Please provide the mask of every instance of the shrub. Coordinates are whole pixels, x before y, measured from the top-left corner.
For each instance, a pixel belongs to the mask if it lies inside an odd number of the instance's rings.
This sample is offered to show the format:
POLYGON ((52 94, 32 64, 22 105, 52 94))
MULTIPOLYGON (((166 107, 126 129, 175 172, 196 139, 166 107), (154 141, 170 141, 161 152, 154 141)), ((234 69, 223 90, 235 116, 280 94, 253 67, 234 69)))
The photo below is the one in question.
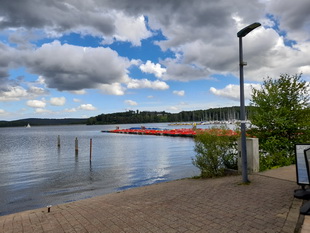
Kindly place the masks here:
POLYGON ((238 143, 236 143, 238 135, 230 130, 224 127, 222 128, 213 128, 209 130, 205 131, 197 132, 195 139, 195 149, 196 155, 192 162, 195 166, 199 168, 201 172, 201 177, 205 178, 221 176, 224 175, 225 168, 233 169, 237 169, 237 159, 238 153, 236 148, 238 143))
POLYGON ((259 138, 261 151, 260 160, 260 164, 261 170, 267 169, 278 166, 285 166, 295 162, 294 152, 295 144, 310 142, 310 94, 309 90, 310 86, 309 82, 302 80, 300 75, 293 75, 283 74, 277 79, 272 79, 269 77, 264 81, 260 89, 253 89, 251 104, 254 107, 251 115, 249 116, 252 123, 255 127, 251 130, 251 134, 259 138))

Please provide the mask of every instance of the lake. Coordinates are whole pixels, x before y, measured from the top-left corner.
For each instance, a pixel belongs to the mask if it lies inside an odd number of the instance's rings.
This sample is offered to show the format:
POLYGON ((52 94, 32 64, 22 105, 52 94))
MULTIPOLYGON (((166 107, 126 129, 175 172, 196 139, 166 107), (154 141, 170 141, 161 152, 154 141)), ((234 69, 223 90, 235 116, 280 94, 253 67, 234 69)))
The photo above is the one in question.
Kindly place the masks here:
MULTIPOLYGON (((193 138, 144 135, 102 133, 101 130, 115 129, 116 125, 94 126, 79 125, 75 126, 41 126, 28 128, 24 127, 8 128, 0 128, 0 216, 21 211, 69 202, 156 183, 195 176, 199 174, 199 170, 192 165, 192 159, 195 155, 193 138), (90 163, 90 139, 92 139, 92 160, 90 163), (79 150, 75 153, 75 141, 77 137, 79 150), (58 135, 60 136, 60 147, 56 146, 58 135)), ((145 124, 146 127, 177 128, 178 126, 170 126, 166 124, 145 124)), ((120 125, 120 128, 127 128, 141 126, 140 125, 120 125)), ((180 126, 182 128, 191 126, 180 126)))

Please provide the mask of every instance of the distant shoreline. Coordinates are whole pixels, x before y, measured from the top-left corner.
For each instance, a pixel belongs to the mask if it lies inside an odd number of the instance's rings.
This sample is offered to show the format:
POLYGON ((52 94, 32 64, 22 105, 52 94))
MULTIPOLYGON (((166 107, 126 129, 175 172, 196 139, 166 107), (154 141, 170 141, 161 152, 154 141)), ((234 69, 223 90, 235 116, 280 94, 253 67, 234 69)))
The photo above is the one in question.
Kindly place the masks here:
POLYGON ((0 121, 0 127, 25 127, 29 124, 31 126, 47 126, 66 125, 86 125, 87 123, 87 119, 85 118, 76 119, 78 118, 57 119, 51 119, 31 118, 27 118, 29 119, 25 119, 10 121, 0 121))

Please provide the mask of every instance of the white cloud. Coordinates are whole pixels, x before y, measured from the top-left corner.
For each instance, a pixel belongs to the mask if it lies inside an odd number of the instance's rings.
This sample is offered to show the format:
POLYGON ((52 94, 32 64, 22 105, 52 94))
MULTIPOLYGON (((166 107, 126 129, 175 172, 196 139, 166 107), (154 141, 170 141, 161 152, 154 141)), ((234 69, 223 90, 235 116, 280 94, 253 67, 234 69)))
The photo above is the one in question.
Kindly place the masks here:
POLYGON ((66 112, 71 113, 84 110, 89 111, 93 111, 98 109, 91 104, 82 104, 76 108, 67 108, 63 111, 66 112))
POLYGON ((310 7, 310 2, 307 0, 300 0, 295 4, 291 4, 291 1, 287 0, 273 0, 268 2, 267 7, 269 13, 275 15, 280 23, 280 30, 286 31, 288 39, 292 39, 300 42, 305 41, 309 41, 310 37, 309 33, 310 23, 310 16, 308 10, 310 7))
POLYGON ((51 105, 56 106, 63 106, 65 104, 66 100, 66 98, 64 97, 54 97, 50 99, 50 101, 51 105))
POLYGON ((182 109, 176 106, 170 106, 169 108, 168 106, 168 111, 173 112, 178 112, 182 109))
MULTIPOLYGON (((234 100, 239 100, 240 98, 240 86, 238 85, 228 84, 225 88, 221 89, 217 89, 213 87, 210 88, 210 92, 214 95, 223 97, 234 100)), ((261 85, 257 84, 244 84, 244 91, 245 99, 251 99, 252 92, 252 88, 259 89, 261 88, 261 85)))
POLYGON ((184 90, 180 90, 180 91, 175 90, 174 89, 173 94, 180 96, 184 96, 185 95, 185 91, 184 90))
POLYGON ((16 5, 8 3, 2 5, 1 14, 6 16, 0 22, 12 30, 18 31, 21 28, 31 32, 31 29, 41 29, 39 34, 34 32, 30 33, 15 33, 11 38, 12 42, 18 43, 18 45, 29 45, 27 42, 43 36, 48 37, 60 37, 65 34, 75 33, 79 33, 83 35, 91 35, 100 38, 105 38, 104 43, 111 43, 116 40, 119 41, 127 41, 131 43, 135 46, 139 46, 142 39, 145 39, 152 35, 146 26, 146 21, 143 15, 145 13, 131 14, 116 7, 109 7, 109 4, 116 4, 108 1, 104 3, 87 0, 81 2, 76 2, 62 1, 58 3, 51 3, 47 4, 43 2, 36 4, 29 2, 22 2, 16 5), (39 14, 34 12, 41 12, 39 14))
POLYGON ((75 108, 71 108, 69 109, 67 108, 63 111, 68 112, 76 112, 78 110, 75 108))
MULTIPOLYGON (((115 32, 114 39, 121 41, 127 41, 131 42, 134 46, 140 46, 141 44, 141 40, 149 37, 153 34, 147 30, 145 23, 145 19, 142 15, 137 17, 127 16, 121 12, 117 12, 114 17, 115 23, 115 27, 116 31, 115 32)), ((112 38, 110 38, 111 42, 112 38)))
POLYGON ((139 104, 138 103, 132 100, 125 100, 124 103, 131 106, 135 106, 139 104))
POLYGON ((130 79, 130 80, 127 85, 127 88, 132 89, 149 88, 157 90, 164 90, 169 89, 169 85, 165 82, 158 80, 152 81, 145 79, 130 79))
POLYGON ((29 100, 26 102, 27 106, 34 108, 44 108, 46 105, 47 104, 43 101, 39 100, 29 100))
POLYGON ((93 111, 97 109, 91 104, 83 104, 79 106, 78 109, 81 110, 93 111))
MULTIPOLYGON (((248 63, 246 79, 260 81, 268 75, 273 76, 282 73, 296 73, 296 70, 309 64, 309 39, 310 17, 307 10, 310 5, 309 0, 300 0, 292 5, 289 0, 259 1, 227 1, 219 0, 210 5, 202 0, 196 0, 194 5, 186 1, 178 1, 176 9, 174 1, 167 1, 163 2, 119 1, 107 0, 104 4, 94 1, 85 0, 83 3, 79 2, 45 3, 36 4, 28 1, 15 5, 8 2, 2 4, 2 10, 7 15, 1 22, 13 31, 20 29, 33 36, 24 37, 28 44, 34 38, 32 28, 41 29, 43 36, 49 35, 55 37, 73 32, 103 38, 111 42, 118 41, 128 41, 135 46, 141 45, 141 40, 148 38, 152 35, 152 31, 160 30, 166 39, 156 42, 164 50, 169 49, 175 56, 161 62, 165 67, 148 61, 139 67, 145 72, 152 73, 158 77, 167 80, 187 81, 207 78, 214 73, 226 73, 238 74, 238 44, 236 33, 249 22, 260 21, 264 25, 249 34, 244 40, 244 56, 248 63), (280 43, 288 40, 297 41, 297 46, 291 47, 280 43), (278 22, 276 26, 281 30, 271 28, 276 22, 265 15, 272 15, 278 22), (30 10, 25 12, 24 9, 32 9, 42 13, 36 14, 30 10), (181 59, 176 57, 181 54, 181 59)), ((0 71, 4 73, 8 67, 23 60, 28 69, 43 77, 47 86, 61 90, 82 90, 85 83, 85 88, 97 88, 99 84, 123 83, 127 75, 127 69, 132 63, 107 48, 87 48, 69 45, 61 45, 54 42, 43 46, 31 52, 25 51, 21 52, 11 48, 0 49, 2 55, 0 64, 5 64, 0 71), (85 81, 90 76, 89 83, 85 81), (70 80, 76 80, 70 84, 70 80)), ((11 35, 11 39, 18 43, 16 35, 11 35)))
POLYGON ((82 101, 80 100, 82 99, 73 98, 73 101, 77 103, 82 101))
POLYGON ((166 69, 161 67, 161 65, 159 63, 155 64, 150 61, 149 59, 145 64, 141 64, 139 68, 145 73, 147 73, 154 74, 156 77, 161 78, 166 71, 166 69))
POLYGON ((37 83, 43 85, 45 85, 45 80, 43 76, 39 76, 37 80, 37 83))
MULTIPOLYGON (((139 68, 144 72, 151 73, 165 80, 187 81, 207 78, 216 73, 238 75, 238 44, 236 33, 249 22, 260 21, 264 26, 256 29, 244 38, 244 56, 249 65, 246 69, 246 79, 260 81, 267 76, 277 76, 281 73, 294 73, 310 63, 309 52, 309 39, 310 17, 306 9, 310 4, 308 0, 300 0, 292 6, 288 0, 260 1, 244 1, 236 2, 220 0, 211 5, 202 0, 197 0, 194 5, 186 1, 178 1, 177 10, 173 3, 169 1, 162 3, 155 2, 149 3, 125 0, 121 2, 107 1, 103 4, 97 2, 85 0, 83 4, 63 1, 60 5, 41 3, 33 7, 34 3, 28 2, 18 4, 18 6, 8 3, 2 4, 2 11, 7 13, 3 23, 13 31, 20 28, 30 34, 35 34, 29 29, 34 28, 42 29, 43 36, 49 35, 58 36, 72 32, 104 38, 112 42, 116 40, 127 41, 136 46, 141 45, 141 40, 148 38, 153 34, 148 28, 161 31, 166 39, 156 42, 164 50, 170 49, 176 58, 167 58, 161 62, 165 67, 148 61, 139 68), (278 20, 277 27, 282 30, 280 35, 276 29, 270 28, 276 23, 270 18, 265 17, 272 13, 274 18, 278 20), (287 39, 298 42, 293 48, 284 44, 287 39), (40 9, 41 14, 34 14, 31 10, 24 13, 24 9, 40 9), (143 14, 148 16, 147 22, 143 14), (35 15, 37 20, 32 20, 35 15)), ((72 91, 84 89, 97 88, 99 84, 124 83, 127 76, 129 65, 138 65, 139 59, 132 61, 121 57, 114 51, 108 48, 87 48, 53 42, 44 45, 34 50, 26 50, 22 52, 4 45, 0 48, 2 54, 0 72, 7 72, 6 67, 22 63, 32 72, 43 77, 38 81, 45 83, 48 87, 72 91)), ((28 40, 36 38, 27 36, 28 40)))
POLYGON ((36 108, 35 111, 36 113, 45 114, 49 114, 54 113, 52 111, 42 108, 36 108))
POLYGON ((29 86, 29 88, 28 89, 21 86, 12 86, 8 85, 8 86, 2 88, 2 90, 0 87, 0 101, 18 101, 22 99, 26 99, 33 98, 39 96, 45 95, 49 92, 43 88, 34 86, 29 86))
MULTIPOLYGON (((97 1, 88 0, 80 1, 65 1, 21 1, 17 4, 13 1, 3 1, 0 8, 0 15, 6 15, 0 19, 2 38, 0 44, 0 102, 9 101, 32 100, 48 93, 49 88, 81 95, 95 93, 90 90, 94 89, 104 94, 117 95, 125 95, 127 91, 134 95, 143 91, 136 89, 147 88, 158 90, 177 89, 176 82, 189 82, 186 88, 190 88, 192 80, 205 80, 223 75, 239 77, 238 56, 238 40, 236 33, 242 28, 252 22, 261 22, 262 26, 254 30, 243 39, 244 60, 249 64, 243 69, 246 82, 261 82, 265 77, 278 78, 281 73, 293 74, 302 72, 305 77, 310 76, 310 27, 309 0, 298 0, 292 4, 290 0, 252 0, 229 1, 221 0, 210 2, 203 0, 188 1, 184 0, 172 1, 141 1, 127 0, 117 1, 113 0, 97 1), (84 39, 94 35, 92 47, 64 44, 72 41, 63 41, 63 35, 69 35, 74 33, 84 39), (145 73, 142 77, 134 77, 136 67, 145 73), (159 80, 143 79, 145 74, 153 74, 159 80), (46 38, 52 42, 41 45, 38 41, 46 38), (165 53, 161 53, 152 43, 159 46, 165 53), (101 40, 106 46, 100 46, 101 40), (135 89, 134 93, 127 89, 135 89), (26 75, 20 74, 26 70, 26 75)), ((235 100, 239 99, 238 85, 220 86, 225 82, 219 79, 218 86, 211 88, 210 93, 235 100)), ((66 110, 81 111, 80 107, 66 110)), ((28 102, 36 108, 40 104, 28 102)), ((185 96, 191 98, 190 93, 185 96)), ((41 100, 44 104, 49 102, 41 100)))
POLYGON ((5 89, 6 90, 0 91, 0 101, 14 101, 19 100, 28 96, 27 90, 20 86, 10 86, 5 89))
POLYGON ((141 64, 141 60, 139 59, 132 59, 131 61, 130 59, 130 64, 136 66, 140 65, 141 64))
MULTIPOLYGON (((180 57, 179 57, 175 59, 168 58, 163 61, 164 65, 167 67, 166 71, 167 71, 162 77, 163 80, 187 81, 203 79, 210 79, 209 75, 213 73, 206 67, 200 66, 195 65, 197 64, 185 64, 184 62, 180 61, 180 57)), ((182 54, 181 57, 183 58, 182 54)))
POLYGON ((110 84, 102 84, 97 87, 101 90, 101 92, 104 94, 111 95, 115 95, 120 96, 125 94, 125 88, 119 83, 114 83, 110 84))
POLYGON ((8 113, 4 110, 2 109, 1 109, 0 110, 0 115, 4 115, 8 113))
POLYGON ((30 86, 28 92, 30 95, 36 95, 34 96, 42 95, 46 95, 48 93, 46 89, 39 87, 34 86, 30 86))
POLYGON ((86 91, 84 90, 76 90, 75 91, 71 91, 69 92, 77 95, 82 95, 86 94, 86 91))
POLYGON ((102 84, 111 84, 117 82, 123 82, 128 79, 127 68, 131 66, 130 62, 127 58, 119 57, 117 53, 111 49, 102 47, 84 49, 84 47, 66 44, 62 44, 58 41, 51 42, 53 43, 44 44, 39 48, 34 51, 30 51, 24 52, 23 62, 28 68, 30 72, 43 76, 47 87, 51 88, 55 88, 61 91, 79 91, 85 89, 95 89, 102 84))

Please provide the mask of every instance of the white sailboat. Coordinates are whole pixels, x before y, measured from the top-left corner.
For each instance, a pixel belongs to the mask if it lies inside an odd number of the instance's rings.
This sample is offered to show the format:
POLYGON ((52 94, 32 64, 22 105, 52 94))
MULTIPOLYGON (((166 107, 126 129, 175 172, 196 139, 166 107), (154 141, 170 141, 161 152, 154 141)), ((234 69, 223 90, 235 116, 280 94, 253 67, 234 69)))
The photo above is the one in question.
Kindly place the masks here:
POLYGON ((25 127, 27 128, 31 128, 30 124, 28 123, 29 124, 25 127))

